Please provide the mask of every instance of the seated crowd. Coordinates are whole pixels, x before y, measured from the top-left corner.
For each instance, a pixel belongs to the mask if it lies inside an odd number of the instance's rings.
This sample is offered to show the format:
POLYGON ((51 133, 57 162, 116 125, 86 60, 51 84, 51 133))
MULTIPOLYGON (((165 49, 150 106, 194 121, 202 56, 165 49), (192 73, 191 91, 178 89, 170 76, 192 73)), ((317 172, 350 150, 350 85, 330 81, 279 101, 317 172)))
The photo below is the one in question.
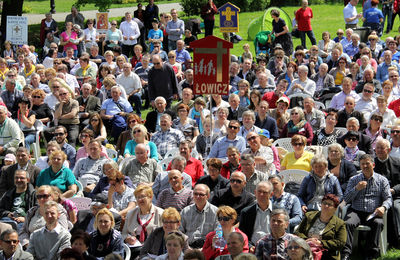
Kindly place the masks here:
POLYGON ((140 5, 134 17, 128 11, 122 22, 112 21, 106 35, 96 33, 93 19, 88 19, 84 28, 84 17, 73 6, 62 34, 49 13, 42 23, 41 42, 45 56, 41 61, 27 45, 18 48, 9 44, 0 60, 0 154, 4 163, 0 176, 0 259, 119 259, 129 253, 132 259, 311 259, 318 254, 324 259, 348 259, 354 255, 353 245, 356 228, 360 225, 370 226, 370 235, 365 239, 365 258, 378 258, 381 251, 380 238, 382 229, 387 225, 389 245, 400 247, 400 117, 399 39, 388 37, 384 43, 373 31, 364 44, 351 28, 346 30, 346 42, 353 45, 351 58, 342 43, 334 43, 326 52, 320 52, 315 44, 308 51, 299 45, 289 58, 280 44, 274 44, 269 60, 261 54, 254 60, 245 55, 239 59, 231 55, 229 95, 194 95, 192 61, 182 36, 192 37, 173 8, 170 14, 150 15, 155 6, 151 0, 145 12, 140 5), (305 174, 299 182, 287 180, 289 169, 305 174), (86 208, 77 203, 81 196, 92 202, 86 208), (144 12, 147 20, 141 24, 137 12, 144 12), (39 147, 46 151, 44 157, 33 152, 39 147), (150 106, 152 110, 142 117, 142 112, 150 106))

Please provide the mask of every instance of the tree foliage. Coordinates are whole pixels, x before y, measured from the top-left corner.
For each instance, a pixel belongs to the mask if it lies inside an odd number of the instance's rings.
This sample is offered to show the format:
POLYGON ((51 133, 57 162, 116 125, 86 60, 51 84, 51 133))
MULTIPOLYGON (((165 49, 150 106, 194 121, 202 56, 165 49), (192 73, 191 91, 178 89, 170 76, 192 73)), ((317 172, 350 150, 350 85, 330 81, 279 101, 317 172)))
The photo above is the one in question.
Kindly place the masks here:
POLYGON ((87 4, 93 4, 98 8, 99 12, 107 12, 111 6, 114 2, 113 0, 77 0, 74 5, 79 9, 81 6, 85 6, 87 4))

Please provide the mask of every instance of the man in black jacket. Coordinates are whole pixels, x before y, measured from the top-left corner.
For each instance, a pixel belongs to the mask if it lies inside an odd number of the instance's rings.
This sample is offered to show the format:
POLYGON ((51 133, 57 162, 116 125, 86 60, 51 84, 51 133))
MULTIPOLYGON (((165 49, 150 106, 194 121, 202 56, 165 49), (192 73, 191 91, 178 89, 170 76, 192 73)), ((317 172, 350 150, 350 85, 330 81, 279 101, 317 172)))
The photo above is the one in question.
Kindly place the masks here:
POLYGON ((168 64, 162 62, 161 56, 157 54, 152 56, 152 62, 154 66, 151 68, 148 74, 148 83, 149 99, 154 108, 154 102, 156 97, 161 96, 165 98, 167 102, 167 108, 169 108, 171 104, 173 99, 178 99, 178 87, 177 89, 178 84, 176 76, 174 71, 172 67, 168 64))
POLYGON ((393 218, 389 218, 389 225, 393 223, 393 228, 389 228, 389 234, 390 240, 394 241, 398 244, 400 236, 400 159, 393 157, 389 155, 391 148, 390 142, 386 139, 379 139, 376 144, 375 152, 376 156, 374 160, 375 164, 374 171, 386 177, 390 184, 390 190, 392 195, 393 201, 393 207, 389 212, 389 216, 393 213, 393 218))
POLYGON ((20 229, 25 221, 25 218, 29 209, 36 205, 36 194, 35 190, 33 186, 29 181, 29 177, 27 171, 21 169, 15 170, 14 181, 15 187, 10 188, 0 200, 0 216, 1 220, 7 222, 11 221, 15 221, 18 229, 20 229))
POLYGON ((25 169, 28 174, 29 179, 31 184, 34 185, 36 179, 40 172, 40 169, 32 164, 30 161, 30 155, 26 148, 22 147, 18 147, 16 155, 17 163, 9 166, 3 170, 0 176, 0 198, 8 189, 15 187, 14 182, 14 175, 17 169, 25 169))
MULTIPOLYGON (((358 119, 354 117, 350 117, 347 121, 346 123, 346 127, 348 131, 354 131, 358 132, 359 136, 359 142, 357 146, 358 146, 359 150, 361 150, 368 154, 373 155, 372 142, 371 138, 368 136, 359 132, 360 125, 358 119)), ((337 142, 344 147, 346 147, 344 140, 344 136, 340 136, 342 137, 337 138, 337 142)))
POLYGON ((256 185, 255 195, 257 203, 246 208, 242 210, 240 217, 239 225, 239 229, 245 233, 248 237, 249 241, 249 247, 254 247, 259 239, 270 233, 270 225, 269 221, 272 210, 272 204, 270 200, 271 195, 272 191, 272 184, 268 181, 262 181, 256 185))
POLYGON ((230 120, 236 120, 240 122, 242 122, 242 116, 243 112, 247 111, 249 109, 245 107, 239 105, 240 103, 240 99, 238 95, 236 94, 230 94, 229 98, 228 102, 229 100, 230 107, 228 108, 229 112, 227 119, 230 120))

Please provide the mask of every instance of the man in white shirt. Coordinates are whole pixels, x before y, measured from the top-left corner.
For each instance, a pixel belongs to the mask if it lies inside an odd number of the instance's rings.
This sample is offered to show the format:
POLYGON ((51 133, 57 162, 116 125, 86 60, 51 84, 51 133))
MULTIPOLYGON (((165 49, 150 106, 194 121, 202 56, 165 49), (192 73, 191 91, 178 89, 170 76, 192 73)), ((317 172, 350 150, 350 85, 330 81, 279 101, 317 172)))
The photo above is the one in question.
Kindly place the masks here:
POLYGON ((378 108, 376 100, 373 96, 374 90, 375 89, 373 84, 369 83, 368 83, 364 85, 364 86, 361 98, 360 100, 356 102, 355 110, 359 111, 359 112, 363 113, 364 117, 365 118, 369 118, 371 112, 376 110, 378 108))
POLYGON ((396 125, 391 128, 390 133, 392 141, 391 146, 391 150, 389 155, 394 158, 399 159, 400 159, 400 125, 396 125))
POLYGON ((136 112, 140 117, 141 115, 141 107, 142 103, 141 98, 141 92, 142 88, 141 81, 139 77, 136 73, 132 72, 132 66, 130 63, 126 63, 124 64, 123 65, 123 73, 118 76, 116 80, 116 82, 124 88, 127 94, 127 96, 129 103, 134 104, 135 104, 135 108, 136 112))
POLYGON ((132 19, 132 15, 129 11, 125 13, 125 18, 126 20, 120 24, 120 32, 121 30, 123 36, 122 47, 122 52, 125 56, 130 57, 130 53, 134 54, 133 46, 137 43, 137 40, 140 36, 140 32, 138 24, 134 21, 132 19))
POLYGON ((345 100, 347 96, 350 96, 354 98, 354 99, 356 103, 360 98, 360 97, 356 92, 352 90, 352 79, 348 77, 345 77, 342 82, 342 91, 334 95, 329 106, 330 108, 334 108, 338 110, 341 110, 345 108, 345 100))
POLYGON ((351 0, 343 10, 343 13, 346 26, 346 30, 348 28, 357 28, 357 25, 360 17, 361 18, 362 17, 362 13, 357 13, 356 7, 359 1, 360 0, 351 0))

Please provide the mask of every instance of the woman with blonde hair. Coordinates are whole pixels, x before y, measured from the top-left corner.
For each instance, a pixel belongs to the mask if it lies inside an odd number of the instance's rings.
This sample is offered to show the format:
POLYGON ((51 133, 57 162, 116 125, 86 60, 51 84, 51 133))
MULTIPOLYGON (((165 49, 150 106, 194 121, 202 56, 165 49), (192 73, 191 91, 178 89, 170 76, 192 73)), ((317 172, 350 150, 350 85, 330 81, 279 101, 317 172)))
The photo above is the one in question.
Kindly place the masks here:
POLYGON ((115 67, 114 75, 118 76, 119 75, 122 73, 123 73, 123 67, 124 63, 128 62, 127 61, 125 57, 121 55, 119 56, 117 56, 115 60, 116 64, 116 69, 115 67))
MULTIPOLYGON (((137 242, 144 243, 145 241, 155 229, 162 226, 162 222, 161 218, 164 210, 156 206, 152 203, 153 195, 153 191, 151 186, 146 184, 139 184, 134 193, 138 206, 127 213, 126 220, 122 232, 123 241, 129 245, 133 245, 137 242)), ((131 250, 132 253, 136 253, 136 257, 140 251, 133 248, 131 250)))
MULTIPOLYGON (((148 237, 145 241, 140 251, 139 259, 144 259, 142 258, 149 254, 156 255, 161 255, 167 253, 167 250, 165 240, 168 235, 172 232, 180 232, 179 229, 181 220, 181 216, 179 212, 174 208, 170 207, 163 210, 161 218, 162 222, 162 226, 155 229, 148 237)), ((187 243, 188 237, 184 234, 182 234, 185 242, 183 248, 184 251, 189 248, 188 241, 187 243)))
POLYGON ((104 56, 106 60, 106 61, 100 64, 100 66, 104 66, 106 65, 110 67, 114 72, 116 68, 116 64, 113 60, 114 58, 114 54, 111 50, 107 50, 104 54, 104 56))
POLYGON ((98 258, 102 258, 106 256, 111 253, 116 253, 122 256, 124 253, 123 240, 120 232, 114 229, 115 221, 113 215, 107 208, 104 208, 99 210, 95 218, 94 224, 95 230, 90 235, 90 245, 88 251, 88 253, 98 258))
POLYGON ((145 145, 146 145, 149 157, 154 159, 158 161, 158 154, 156 144, 148 140, 148 134, 147 129, 144 125, 140 124, 136 125, 132 128, 132 133, 133 139, 128 141, 125 147, 124 153, 124 157, 128 157, 134 155, 135 155, 135 149, 136 145, 141 143, 145 145))

